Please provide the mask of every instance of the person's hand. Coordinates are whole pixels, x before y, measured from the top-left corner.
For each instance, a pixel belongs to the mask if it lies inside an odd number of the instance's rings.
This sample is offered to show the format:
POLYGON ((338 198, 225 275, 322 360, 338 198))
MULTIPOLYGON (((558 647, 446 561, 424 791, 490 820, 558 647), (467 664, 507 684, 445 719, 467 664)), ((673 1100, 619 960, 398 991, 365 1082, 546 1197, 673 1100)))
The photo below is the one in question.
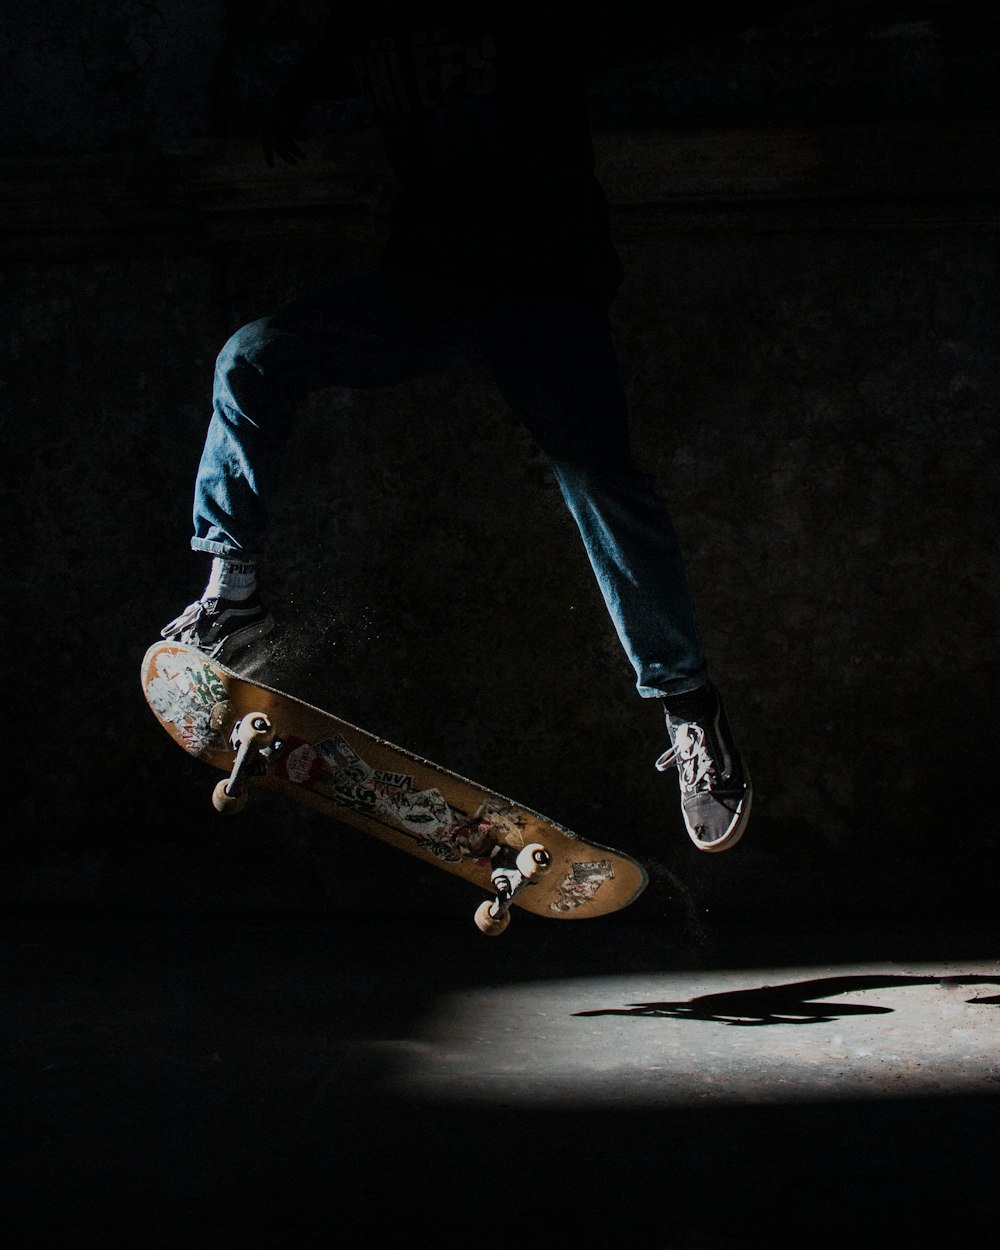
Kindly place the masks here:
POLYGON ((261 140, 263 155, 269 168, 275 168, 276 158, 280 158, 285 164, 293 165, 308 158, 308 154, 298 145, 311 137, 302 123, 308 106, 289 92, 283 91, 276 96, 265 125, 261 140))

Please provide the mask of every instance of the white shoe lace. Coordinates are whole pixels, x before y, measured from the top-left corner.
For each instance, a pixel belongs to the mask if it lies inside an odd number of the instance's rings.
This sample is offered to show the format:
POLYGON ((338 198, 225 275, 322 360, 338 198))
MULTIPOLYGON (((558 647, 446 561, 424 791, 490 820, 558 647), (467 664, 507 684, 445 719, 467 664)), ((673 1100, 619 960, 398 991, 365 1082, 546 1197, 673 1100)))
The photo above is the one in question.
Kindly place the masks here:
POLYGON ((716 764, 705 742, 705 732, 701 726, 693 722, 687 722, 678 726, 674 733, 672 745, 656 762, 656 768, 663 773, 676 766, 679 770, 682 787, 689 793, 698 790, 711 790, 717 774, 716 764))
POLYGON ((198 600, 188 606, 180 615, 161 630, 161 637, 168 638, 177 635, 184 636, 190 631, 200 618, 204 609, 202 600, 198 600))

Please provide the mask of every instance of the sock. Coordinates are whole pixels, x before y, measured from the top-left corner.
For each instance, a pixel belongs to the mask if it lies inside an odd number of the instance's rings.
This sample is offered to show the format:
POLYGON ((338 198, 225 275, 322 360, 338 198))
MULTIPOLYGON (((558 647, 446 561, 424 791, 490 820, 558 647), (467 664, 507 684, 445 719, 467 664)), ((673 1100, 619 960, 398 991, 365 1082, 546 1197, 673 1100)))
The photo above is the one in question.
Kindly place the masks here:
POLYGON ((219 557, 213 557, 210 578, 202 596, 203 600, 219 598, 234 601, 248 600, 255 592, 257 587, 255 564, 230 560, 219 557))
POLYGON ((661 700, 666 715, 676 720, 690 721, 702 719, 714 713, 716 702, 715 689, 709 681, 690 692, 665 697, 661 700))

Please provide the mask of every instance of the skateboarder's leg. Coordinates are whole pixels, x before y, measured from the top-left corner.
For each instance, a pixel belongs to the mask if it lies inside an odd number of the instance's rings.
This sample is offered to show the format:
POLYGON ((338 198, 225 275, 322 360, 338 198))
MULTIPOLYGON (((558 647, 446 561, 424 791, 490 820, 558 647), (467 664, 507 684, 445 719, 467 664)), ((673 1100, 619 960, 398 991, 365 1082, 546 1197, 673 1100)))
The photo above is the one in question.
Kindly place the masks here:
POLYGON ((395 383, 431 372, 450 362, 445 325, 405 287, 376 273, 345 280, 236 331, 221 350, 216 365, 212 415, 195 484, 193 549, 214 556, 212 574, 201 596, 163 630, 164 637, 194 645, 220 660, 269 630, 273 622, 256 593, 255 564, 266 541, 269 503, 281 457, 301 401, 311 392, 334 386, 361 388, 395 383))
POLYGON ((671 520, 651 478, 635 468, 629 448, 627 406, 606 315, 601 309, 566 304, 513 315, 504 325, 498 319, 482 337, 482 354, 508 402, 548 455, 562 495, 575 520, 610 615, 635 672, 640 696, 663 700, 671 744, 659 763, 664 769, 675 763, 681 770, 682 807, 689 834, 701 850, 724 850, 742 835, 751 802, 750 785, 717 692, 711 684, 697 630, 680 548, 671 520))
POLYGON ((707 681, 706 663, 696 628, 681 552, 671 520, 651 478, 634 466, 629 447, 627 405, 604 311, 569 303, 512 315, 510 325, 487 338, 482 349, 487 365, 512 409, 546 452, 562 495, 575 520, 612 621, 636 673, 639 695, 653 699, 694 690, 707 681))
POLYGON ((267 530, 267 508, 281 456, 300 403, 309 393, 333 386, 359 388, 393 384, 444 367, 450 360, 440 329, 426 310, 414 305, 399 286, 374 273, 346 280, 241 328, 225 343, 216 363, 212 416, 195 484, 193 549, 238 559, 255 559, 263 548, 267 530))

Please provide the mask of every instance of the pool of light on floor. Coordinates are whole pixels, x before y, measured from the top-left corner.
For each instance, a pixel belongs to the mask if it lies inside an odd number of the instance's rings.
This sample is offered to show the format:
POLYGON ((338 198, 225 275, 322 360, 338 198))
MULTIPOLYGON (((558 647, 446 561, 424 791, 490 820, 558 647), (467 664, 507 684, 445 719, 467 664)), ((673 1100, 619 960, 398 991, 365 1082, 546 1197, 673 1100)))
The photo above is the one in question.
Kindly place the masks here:
POLYGON ((744 1103, 1000 1092, 1000 962, 986 960, 931 964, 889 964, 650 974, 550 980, 469 988, 441 998, 412 1037, 380 1045, 393 1074, 389 1084, 400 1093, 434 1101, 573 1106, 744 1103))

